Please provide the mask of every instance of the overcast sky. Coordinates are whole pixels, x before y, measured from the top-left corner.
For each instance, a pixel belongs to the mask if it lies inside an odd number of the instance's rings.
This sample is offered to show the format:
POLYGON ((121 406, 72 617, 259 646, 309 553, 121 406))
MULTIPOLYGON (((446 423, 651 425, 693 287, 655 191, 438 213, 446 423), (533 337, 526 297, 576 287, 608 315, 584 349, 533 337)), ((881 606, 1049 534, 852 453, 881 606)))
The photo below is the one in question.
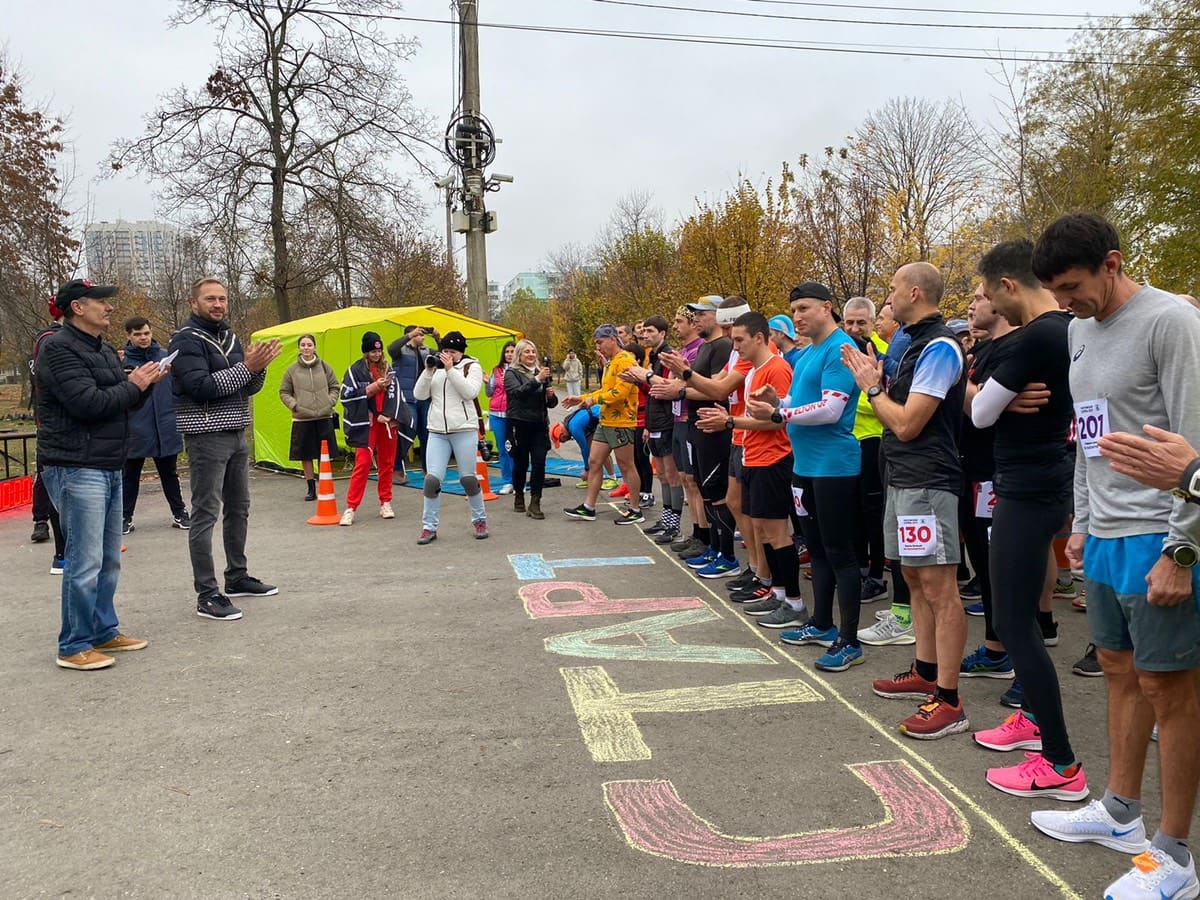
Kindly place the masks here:
MULTIPOLYGON (((549 252, 566 243, 591 244, 621 198, 635 191, 650 192, 668 224, 688 214, 697 196, 719 196, 742 173, 759 183, 778 174, 782 162, 839 142, 871 111, 898 95, 961 99, 978 118, 995 118, 996 62, 878 55, 688 44, 483 28, 480 35, 482 107, 502 141, 492 171, 513 175, 516 182, 487 197, 501 228, 488 238, 489 277, 503 284, 517 272, 539 268, 549 252)), ((215 32, 203 24, 168 30, 164 21, 175 5, 167 0, 2 0, 7 53, 25 75, 27 98, 66 118, 79 169, 78 206, 90 190, 94 220, 155 217, 154 187, 138 177, 96 180, 111 142, 140 134, 142 118, 166 89, 178 84, 200 86, 211 72, 215 32)), ((1012 0, 859 0, 889 10, 847 9, 843 0, 822 5, 782 0, 645 0, 645 5, 617 5, 597 0, 479 0, 480 22, 850 44, 871 49, 960 48, 949 52, 1060 51, 1069 45, 1070 32, 1031 28, 1080 25, 1083 15, 1129 14, 1140 8, 1136 0, 1020 0, 1015 12, 1069 14, 1072 19, 1014 15, 1012 0), (727 16, 649 7, 686 6, 764 15, 966 25, 977 27, 906 27, 727 16), (898 11, 897 5, 959 12, 898 11), (1005 10, 1002 16, 964 13, 1005 10)), ((417 103, 435 116, 439 135, 452 108, 451 28, 443 24, 399 23, 389 26, 419 39, 422 48, 402 72, 417 103)), ((401 15, 449 19, 450 0, 409 0, 401 15)), ((445 234, 440 194, 430 183, 425 193, 431 233, 445 234)), ((430 158, 431 166, 442 171, 448 164, 430 158)))

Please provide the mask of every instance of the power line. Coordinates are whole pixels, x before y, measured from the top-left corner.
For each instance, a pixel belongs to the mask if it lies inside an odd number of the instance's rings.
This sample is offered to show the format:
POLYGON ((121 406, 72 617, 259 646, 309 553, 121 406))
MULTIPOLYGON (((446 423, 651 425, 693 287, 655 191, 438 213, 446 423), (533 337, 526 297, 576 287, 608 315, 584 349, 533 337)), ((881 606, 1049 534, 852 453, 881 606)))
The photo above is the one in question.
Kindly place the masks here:
MULTIPOLYGON (((1090 15, 1086 14, 1000 10, 952 9, 942 9, 930 7, 887 6, 849 3, 817 2, 813 0, 744 0, 747 2, 771 5, 897 12, 917 12, 954 15, 1054 18, 1069 19, 1089 19, 1090 15)), ((1127 18, 1127 16, 1112 14, 1100 18, 1127 18)))
MULTIPOLYGON (((897 27, 982 30, 995 31, 1077 31, 1085 25, 998 25, 975 23, 946 23, 847 19, 832 17, 789 15, 668 5, 630 0, 592 0, 592 2, 615 6, 634 7, 666 12, 684 12, 761 19, 795 21, 800 22, 897 27)), ((1088 29, 1100 31, 1137 32, 1147 30, 1138 26, 1122 25, 1092 25, 1088 29)))
MULTIPOLYGON (((1078 57, 1053 52, 1038 56, 1036 51, 979 49, 971 52, 940 52, 908 51, 901 49, 875 49, 859 44, 844 46, 812 41, 801 42, 709 35, 640 31, 629 31, 492 22, 479 22, 477 27, 519 32, 599 37, 664 43, 836 53, 876 56, 985 61, 994 62, 1001 58, 1005 61, 1018 63, 1111 65, 1132 68, 1147 68, 1177 70, 1200 70, 1198 65, 1165 61, 1120 58, 1078 57)), ((326 9, 327 15, 427 24, 456 25, 453 20, 379 13, 363 13, 326 9)))

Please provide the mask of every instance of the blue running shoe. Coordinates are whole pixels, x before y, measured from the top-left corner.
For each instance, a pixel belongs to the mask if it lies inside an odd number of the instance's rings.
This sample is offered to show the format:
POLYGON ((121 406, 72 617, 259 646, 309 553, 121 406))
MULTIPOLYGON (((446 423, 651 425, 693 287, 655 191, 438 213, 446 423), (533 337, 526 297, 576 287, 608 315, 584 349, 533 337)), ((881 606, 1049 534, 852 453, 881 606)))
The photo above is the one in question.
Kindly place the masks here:
POLYGON ((781 641, 789 644, 800 645, 816 644, 825 647, 832 647, 839 637, 839 631, 835 626, 823 631, 816 624, 814 619, 810 618, 800 629, 792 629, 781 632, 780 637, 781 641))
POLYGON ((820 656, 814 664, 817 669, 832 672, 839 672, 847 670, 852 666, 859 665, 864 662, 864 655, 861 646, 850 645, 844 638, 839 637, 828 651, 820 656))
POLYGON ((739 564, 736 558, 728 559, 719 554, 711 563, 695 572, 701 578, 713 579, 736 576, 739 572, 739 564))
POLYGON ((970 616, 981 617, 985 615, 984 607, 982 602, 973 603, 965 607, 965 613, 970 616))
POLYGON ((1023 709, 1023 689, 1019 680, 1014 680, 1013 684, 1002 696, 1000 702, 1004 706, 1016 709, 1023 709))
POLYGON ((701 569, 715 562, 719 554, 711 548, 707 548, 701 555, 688 558, 684 562, 689 568, 696 569, 701 569))
POLYGON ((962 660, 960 671, 961 677, 982 677, 1007 680, 1015 677, 1013 666, 1007 653, 1001 659, 993 659, 988 656, 985 646, 980 645, 975 651, 962 660))

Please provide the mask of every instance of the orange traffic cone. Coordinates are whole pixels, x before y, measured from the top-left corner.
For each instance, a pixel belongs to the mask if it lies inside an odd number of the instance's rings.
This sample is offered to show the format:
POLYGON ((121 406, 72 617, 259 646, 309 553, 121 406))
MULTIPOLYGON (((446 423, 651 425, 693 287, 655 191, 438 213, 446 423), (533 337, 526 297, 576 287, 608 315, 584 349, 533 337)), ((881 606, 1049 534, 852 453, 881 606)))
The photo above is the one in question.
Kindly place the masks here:
POLYGON ((499 496, 491 491, 488 473, 488 467, 481 455, 477 446, 476 467, 476 477, 482 486, 482 496, 485 501, 495 500, 499 496))
POLYGON ((306 521, 311 525, 338 525, 340 521, 334 489, 328 442, 323 440, 321 444, 321 451, 318 483, 317 513, 306 521))

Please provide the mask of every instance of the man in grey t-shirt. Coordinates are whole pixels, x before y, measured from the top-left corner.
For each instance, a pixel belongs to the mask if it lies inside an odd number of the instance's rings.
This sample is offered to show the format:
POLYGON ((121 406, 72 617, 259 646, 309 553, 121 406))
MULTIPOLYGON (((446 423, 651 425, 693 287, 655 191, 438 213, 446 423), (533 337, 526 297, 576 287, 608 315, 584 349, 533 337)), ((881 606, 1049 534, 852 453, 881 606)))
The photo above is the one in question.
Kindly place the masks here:
POLYGON ((1107 888, 1106 897, 1196 897, 1200 887, 1187 842, 1200 776, 1200 698, 1195 687, 1200 661, 1200 570, 1194 566, 1200 537, 1200 509, 1114 471, 1100 451, 1100 439, 1111 432, 1136 432, 1147 423, 1194 438, 1200 437, 1200 394, 1194 369, 1200 354, 1200 314, 1173 295, 1136 282, 1124 272, 1119 240, 1114 228, 1100 216, 1076 213, 1053 222, 1040 237, 1033 256, 1034 273, 1076 317, 1069 330, 1070 386, 1076 414, 1075 530, 1067 546, 1068 559, 1084 565, 1089 625, 1107 683, 1111 764, 1107 792, 1081 811, 1032 813, 1032 824, 1052 837, 1072 842, 1089 841, 1136 854, 1146 850, 1146 833, 1141 816, 1141 781, 1152 728, 1158 721, 1162 803, 1160 828, 1136 866, 1107 888))

